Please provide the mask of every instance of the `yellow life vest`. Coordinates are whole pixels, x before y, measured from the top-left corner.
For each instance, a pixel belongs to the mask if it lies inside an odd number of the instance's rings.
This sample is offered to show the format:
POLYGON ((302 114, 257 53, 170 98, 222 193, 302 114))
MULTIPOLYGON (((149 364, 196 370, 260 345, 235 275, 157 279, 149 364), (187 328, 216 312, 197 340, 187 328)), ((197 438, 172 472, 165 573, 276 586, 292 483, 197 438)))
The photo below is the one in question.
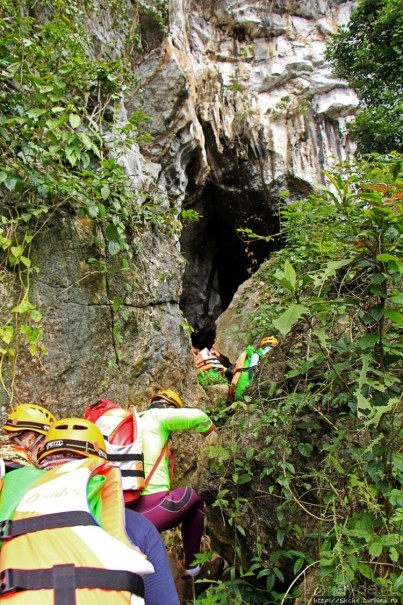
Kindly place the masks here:
POLYGON ((144 605, 143 577, 153 573, 154 569, 143 553, 130 543, 124 528, 124 509, 120 473, 117 467, 94 457, 70 462, 44 473, 29 488, 18 504, 12 519, 0 523, 0 540, 4 540, 0 555, 0 600, 7 605, 144 605), (100 526, 91 513, 87 497, 87 485, 90 478, 101 474, 102 521, 100 526))

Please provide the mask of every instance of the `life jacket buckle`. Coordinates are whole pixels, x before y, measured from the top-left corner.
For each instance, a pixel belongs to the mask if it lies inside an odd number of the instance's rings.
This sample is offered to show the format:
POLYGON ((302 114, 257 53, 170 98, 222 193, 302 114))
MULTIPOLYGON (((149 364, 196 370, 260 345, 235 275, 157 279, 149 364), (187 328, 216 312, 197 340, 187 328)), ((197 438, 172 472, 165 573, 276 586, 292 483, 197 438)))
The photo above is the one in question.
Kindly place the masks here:
POLYGON ((13 585, 12 578, 12 569, 6 569, 0 572, 0 595, 2 595, 7 594, 12 592, 16 592, 17 588, 13 585))
POLYGON ((7 520, 0 521, 0 540, 3 540, 8 539, 12 537, 11 533, 11 529, 12 521, 9 519, 5 519, 7 520))

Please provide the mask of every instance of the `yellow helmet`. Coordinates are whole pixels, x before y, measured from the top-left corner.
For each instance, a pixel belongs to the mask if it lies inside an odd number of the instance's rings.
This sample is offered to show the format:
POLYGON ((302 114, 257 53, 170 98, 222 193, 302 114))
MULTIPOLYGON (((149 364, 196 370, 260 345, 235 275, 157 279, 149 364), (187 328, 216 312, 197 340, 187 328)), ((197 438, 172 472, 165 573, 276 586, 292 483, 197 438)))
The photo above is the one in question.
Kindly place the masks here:
POLYGON ((39 405, 33 404, 20 404, 9 414, 3 428, 6 432, 19 432, 27 430, 46 435, 50 427, 57 420, 49 410, 39 405))
POLYGON ((260 343, 260 347, 264 347, 269 346, 273 347, 278 345, 279 344, 279 340, 276 338, 272 336, 267 336, 262 339, 260 343))
POLYGON ((177 393, 172 390, 168 389, 159 392, 154 395, 151 400, 152 402, 158 399, 163 399, 172 405, 178 408, 182 408, 185 406, 184 405, 181 399, 177 393))
POLYGON ((74 417, 60 420, 55 422, 49 430, 42 447, 37 456, 39 462, 51 454, 61 452, 73 452, 81 455, 84 457, 99 457, 107 459, 105 440, 99 428, 89 420, 74 417))

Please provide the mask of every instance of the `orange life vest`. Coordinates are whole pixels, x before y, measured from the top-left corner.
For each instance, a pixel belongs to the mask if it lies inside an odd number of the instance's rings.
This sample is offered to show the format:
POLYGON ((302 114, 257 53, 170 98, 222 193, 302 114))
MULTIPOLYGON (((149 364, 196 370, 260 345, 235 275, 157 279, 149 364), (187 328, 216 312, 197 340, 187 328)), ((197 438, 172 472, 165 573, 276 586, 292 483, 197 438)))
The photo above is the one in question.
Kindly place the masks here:
POLYGON ((119 469, 110 463, 105 463, 96 458, 89 458, 70 462, 42 474, 28 489, 17 505, 12 519, 2 521, 0 525, 0 539, 3 543, 0 555, 1 601, 8 605, 62 605, 144 605, 142 577, 154 572, 153 566, 139 550, 130 543, 124 528, 124 512, 121 481, 119 469), (100 525, 91 513, 87 497, 87 486, 90 478, 100 475, 99 487, 102 504, 102 520, 100 525))
POLYGON ((201 371, 215 369, 224 374, 225 370, 224 366, 220 363, 216 356, 211 353, 206 347, 200 351, 198 353, 194 358, 194 362, 198 370, 201 371))

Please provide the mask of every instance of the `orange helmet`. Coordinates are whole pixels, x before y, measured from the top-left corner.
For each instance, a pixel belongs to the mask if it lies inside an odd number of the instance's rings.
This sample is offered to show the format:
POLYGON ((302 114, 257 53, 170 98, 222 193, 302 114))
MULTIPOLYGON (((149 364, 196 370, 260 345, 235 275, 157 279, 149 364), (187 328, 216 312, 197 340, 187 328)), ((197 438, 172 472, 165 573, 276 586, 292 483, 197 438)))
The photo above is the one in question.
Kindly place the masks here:
POLYGON ((54 423, 46 435, 44 443, 37 456, 39 462, 51 454, 61 452, 73 452, 81 455, 84 457, 99 457, 107 459, 106 448, 104 438, 99 428, 89 420, 74 417, 60 420, 54 423))
POLYGON ((273 347, 278 345, 279 344, 279 340, 276 338, 272 336, 267 336, 262 339, 260 343, 260 347, 264 347, 269 346, 273 347))
POLYGON ((19 432, 27 430, 46 435, 50 427, 56 420, 53 414, 43 407, 35 404, 20 404, 9 414, 3 428, 6 432, 19 432))
POLYGON ((185 406, 184 405, 181 399, 177 393, 172 390, 168 389, 159 392, 154 395, 151 400, 152 402, 158 399, 163 399, 172 405, 178 408, 182 408, 185 406))

